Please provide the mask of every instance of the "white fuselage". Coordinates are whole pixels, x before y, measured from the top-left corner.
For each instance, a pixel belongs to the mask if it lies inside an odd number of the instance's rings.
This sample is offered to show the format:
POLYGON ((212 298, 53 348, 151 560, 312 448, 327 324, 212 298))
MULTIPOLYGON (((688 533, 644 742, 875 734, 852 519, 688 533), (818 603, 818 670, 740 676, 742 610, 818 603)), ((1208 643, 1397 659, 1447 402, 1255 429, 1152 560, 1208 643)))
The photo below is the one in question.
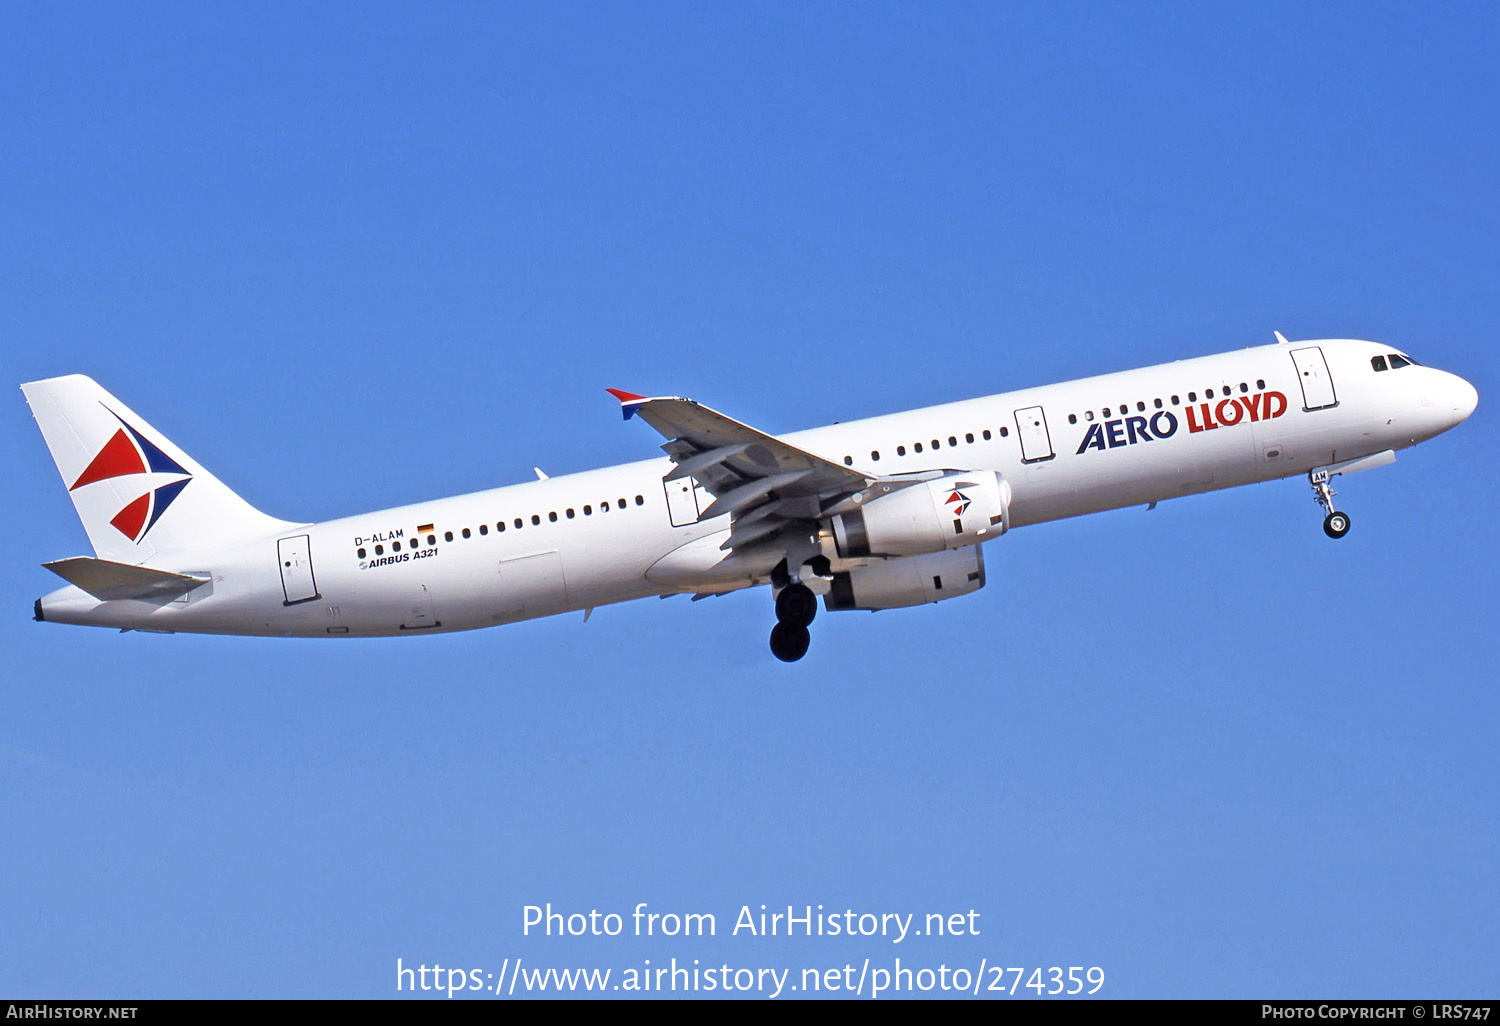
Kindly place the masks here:
MULTIPOLYGON (((45 596, 38 609, 47 621, 166 631, 319 637, 393 635, 471 629, 650 596, 684 592, 720 593, 765 582, 775 561, 720 550, 730 517, 694 521, 710 497, 662 482, 674 464, 664 457, 287 529, 218 551, 162 552, 151 566, 210 577, 209 582, 172 601, 100 600, 72 586, 45 596)), ((1371 342, 1338 340, 1264 346, 781 435, 788 443, 874 477, 930 469, 997 470, 1011 486, 1011 528, 1299 474, 1330 464, 1413 445, 1451 428, 1474 409, 1474 389, 1453 374, 1416 365, 1376 373, 1371 358, 1393 351, 1371 342), (1314 346, 1326 357, 1326 375, 1302 373, 1290 354, 1314 346)))

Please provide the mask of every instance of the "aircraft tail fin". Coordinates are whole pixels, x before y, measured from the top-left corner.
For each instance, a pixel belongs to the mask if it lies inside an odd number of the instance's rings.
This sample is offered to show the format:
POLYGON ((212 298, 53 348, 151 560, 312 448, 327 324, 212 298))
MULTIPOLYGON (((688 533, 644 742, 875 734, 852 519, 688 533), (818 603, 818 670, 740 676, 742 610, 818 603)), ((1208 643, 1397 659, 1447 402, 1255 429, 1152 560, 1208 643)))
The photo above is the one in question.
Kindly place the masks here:
POLYGON ((22 389, 98 558, 137 565, 149 562, 157 554, 199 549, 275 532, 290 525, 252 507, 94 381, 80 374, 22 384, 22 389))

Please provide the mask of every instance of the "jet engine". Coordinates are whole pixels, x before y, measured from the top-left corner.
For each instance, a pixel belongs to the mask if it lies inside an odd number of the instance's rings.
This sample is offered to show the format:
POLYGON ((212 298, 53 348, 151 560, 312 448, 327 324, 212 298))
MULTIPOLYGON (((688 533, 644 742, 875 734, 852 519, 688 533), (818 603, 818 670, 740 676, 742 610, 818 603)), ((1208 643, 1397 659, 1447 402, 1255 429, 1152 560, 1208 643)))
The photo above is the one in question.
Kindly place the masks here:
POLYGON ((892 488, 892 482, 877 482, 852 500, 859 508, 835 514, 830 520, 838 553, 847 559, 874 555, 907 556, 935 553, 971 545, 1003 533, 1009 525, 1010 486, 997 471, 950 473, 935 479, 892 488))
POLYGON ((976 544, 953 551, 881 560, 854 570, 833 575, 831 589, 825 597, 825 608, 830 611, 855 609, 866 610, 891 609, 936 602, 978 591, 985 583, 982 548, 976 544))

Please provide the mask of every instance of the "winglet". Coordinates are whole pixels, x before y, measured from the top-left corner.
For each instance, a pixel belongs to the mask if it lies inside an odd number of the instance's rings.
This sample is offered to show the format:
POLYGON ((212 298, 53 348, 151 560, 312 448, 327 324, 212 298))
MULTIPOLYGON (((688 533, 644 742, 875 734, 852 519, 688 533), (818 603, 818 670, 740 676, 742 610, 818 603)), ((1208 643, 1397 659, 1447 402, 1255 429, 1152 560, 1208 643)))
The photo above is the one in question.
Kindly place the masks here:
POLYGON ((1279 331, 1274 331, 1275 338, 1277 339, 1278 344, 1285 345, 1289 343, 1285 336, 1279 331))
POLYGON ((628 420, 633 416, 639 403, 646 401, 648 397, 609 387, 606 391, 621 401, 622 407, 623 419, 628 420))

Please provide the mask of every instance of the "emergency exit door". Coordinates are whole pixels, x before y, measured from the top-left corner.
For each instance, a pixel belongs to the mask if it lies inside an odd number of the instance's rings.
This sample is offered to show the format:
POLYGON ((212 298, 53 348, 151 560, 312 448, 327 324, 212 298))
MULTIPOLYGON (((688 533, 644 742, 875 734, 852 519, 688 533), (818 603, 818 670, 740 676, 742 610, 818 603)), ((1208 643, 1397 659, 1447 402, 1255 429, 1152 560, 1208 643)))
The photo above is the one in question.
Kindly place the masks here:
MULTIPOLYGON (((684 477, 673 480, 664 480, 664 487, 670 522, 673 527, 687 526, 697 522, 700 513, 700 496, 701 488, 692 477, 684 477)), ((706 499, 701 508, 706 508, 711 499, 706 499)))
POLYGON ((1043 408, 1039 406, 1015 410, 1014 415, 1022 451, 1022 461, 1028 463, 1039 462, 1052 459, 1055 455, 1052 446, 1043 408))
POLYGON ((277 541, 278 558, 286 606, 319 598, 310 557, 310 540, 308 535, 299 535, 277 541))

